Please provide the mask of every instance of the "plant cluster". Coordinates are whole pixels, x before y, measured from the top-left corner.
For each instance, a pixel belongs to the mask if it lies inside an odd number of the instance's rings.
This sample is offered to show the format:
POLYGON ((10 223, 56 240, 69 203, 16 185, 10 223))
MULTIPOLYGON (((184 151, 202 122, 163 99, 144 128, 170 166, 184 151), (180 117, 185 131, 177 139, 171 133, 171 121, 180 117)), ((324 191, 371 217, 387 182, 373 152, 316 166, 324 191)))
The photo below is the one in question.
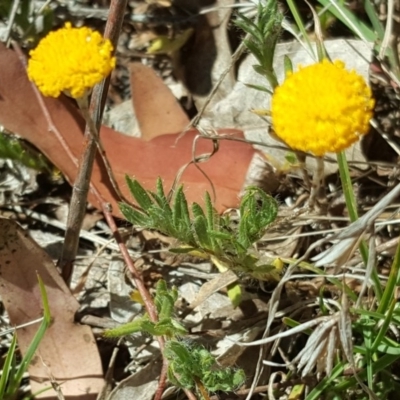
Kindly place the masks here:
POLYGON ((169 250, 178 253, 193 253, 208 257, 240 274, 247 274, 262 280, 270 280, 275 267, 271 265, 260 265, 258 257, 251 251, 252 247, 263 235, 266 229, 276 218, 278 209, 277 202, 258 187, 248 187, 241 201, 239 209, 239 219, 236 223, 230 215, 221 216, 215 211, 209 194, 205 193, 205 206, 204 210, 198 203, 193 203, 190 211, 182 186, 177 189, 171 203, 164 192, 162 180, 158 179, 155 192, 145 190, 137 180, 127 177, 127 183, 132 195, 141 209, 139 210, 127 204, 121 204, 120 209, 127 220, 133 224, 144 228, 157 230, 180 241, 184 246, 169 250))
POLYGON ((165 280, 158 280, 156 288, 156 292, 154 298, 154 302, 158 315, 158 320, 156 323, 151 321, 147 313, 135 320, 122 325, 116 328, 105 331, 104 336, 107 337, 117 337, 129 335, 138 332, 144 332, 154 336, 164 336, 171 338, 183 335, 187 333, 186 329, 175 319, 173 317, 174 305, 178 297, 178 292, 176 288, 168 289, 165 280))
POLYGON ((208 392, 225 391, 231 391, 240 387, 245 381, 246 378, 243 369, 225 368, 221 368, 217 363, 214 357, 209 351, 199 345, 186 343, 181 341, 171 341, 167 342, 164 354, 169 362, 168 375, 170 382, 179 387, 191 389, 199 386, 199 382, 208 392))
MULTIPOLYGON (((298 66, 295 72, 290 59, 286 59, 284 81, 280 83, 273 65, 275 48, 281 33, 284 17, 276 0, 260 0, 258 4, 258 13, 254 21, 242 16, 236 24, 247 33, 246 46, 256 59, 255 71, 267 78, 270 88, 256 87, 271 94, 271 124, 276 135, 292 150, 313 153, 321 166, 323 156, 329 152, 337 153, 340 175, 350 218, 353 222, 359 218, 344 150, 357 141, 361 135, 367 134, 374 107, 371 91, 365 81, 354 71, 347 71, 343 62, 330 60, 324 46, 319 20, 315 10, 311 8, 316 28, 317 57, 311 66, 298 66)), ((362 294, 357 304, 357 293, 342 283, 335 284, 343 293, 341 302, 320 296, 319 311, 323 316, 302 324, 286 319, 284 323, 293 325, 293 330, 283 332, 285 336, 302 332, 310 335, 307 344, 293 361, 304 376, 324 365, 325 376, 305 395, 307 400, 351 394, 358 398, 386 398, 400 387, 394 369, 400 357, 400 348, 392 333, 398 331, 400 321, 396 295, 400 280, 400 246, 398 246, 386 285, 382 284, 375 268, 375 262, 365 242, 359 240, 354 246, 358 246, 367 271, 363 277, 369 286, 370 302, 364 307, 362 294), (352 307, 347 307, 347 296, 353 301, 352 307)), ((189 207, 182 186, 177 189, 171 200, 165 193, 161 177, 157 182, 155 191, 148 191, 135 179, 127 178, 127 184, 139 208, 122 203, 120 208, 127 220, 141 228, 154 229, 178 240, 181 244, 171 252, 188 253, 210 258, 215 264, 261 280, 277 279, 276 266, 262 263, 255 247, 277 215, 278 207, 274 199, 255 186, 247 188, 238 210, 238 219, 229 214, 220 216, 213 207, 210 195, 206 192, 203 207, 196 203, 189 207)), ((115 64, 111 42, 89 28, 74 28, 68 22, 63 28, 49 34, 30 55, 28 75, 44 95, 57 97, 63 92, 77 99, 85 99, 94 85, 109 75, 115 64), (60 47, 68 57, 59 57, 60 47)), ((174 384, 185 389, 195 389, 205 398, 208 392, 235 390, 245 381, 244 371, 232 368, 220 368, 211 353, 203 347, 182 341, 187 329, 174 317, 174 306, 178 296, 177 288, 168 289, 166 282, 159 280, 153 300, 158 318, 150 318, 149 313, 115 329, 106 331, 105 337, 116 337, 141 332, 168 339, 163 352, 169 363, 168 378, 174 384)), ((324 6, 331 5, 330 13, 363 39, 376 41, 376 49, 382 59, 388 61, 393 79, 399 79, 399 61, 370 0, 364 1, 365 11, 371 22, 372 28, 352 14, 344 2, 318 0, 324 6), (382 42, 387 48, 379 48, 382 42)), ((40 282, 45 310, 45 317, 37 335, 20 368, 16 368, 16 340, 14 336, 0 380, 0 398, 6 398, 14 393, 50 321, 44 290, 40 282)), ((33 28, 29 1, 22 3, 15 20, 25 37, 33 28)), ((312 54, 314 50, 293 0, 287 0, 288 5, 298 26, 297 37, 303 37, 312 54)), ((20 149, 0 138, 0 149, 6 157, 17 158, 20 149)), ((7 0, 0 5, 0 18, 11 12, 13 2, 7 0)), ((265 344, 285 337, 280 333, 252 344, 265 344)), ((267 324, 275 319, 270 314, 267 324)), ((273 306, 277 309, 278 299, 273 306)))
POLYGON ((156 287, 154 302, 158 315, 158 322, 152 322, 147 314, 121 326, 104 332, 104 337, 117 337, 130 335, 138 332, 142 332, 155 336, 165 336, 167 340, 164 351, 164 355, 169 362, 168 369, 168 378, 170 382, 181 388, 190 389, 196 388, 201 393, 213 392, 221 390, 226 391, 231 391, 241 386, 245 380, 244 370, 239 369, 223 368, 218 365, 214 357, 209 351, 195 343, 190 344, 179 339, 188 332, 173 316, 175 302, 179 296, 176 288, 168 289, 165 280, 158 280, 156 287))
MULTIPOLYGON (((255 57, 258 63, 252 67, 259 74, 266 78, 272 89, 278 86, 278 80, 273 65, 275 48, 282 30, 283 13, 279 9, 279 5, 277 1, 259 1, 257 9, 257 17, 253 20, 248 18, 240 14, 236 21, 236 25, 248 34, 248 38, 244 42, 246 46, 255 57)), ((268 89, 257 87, 256 88, 272 93, 268 89)))

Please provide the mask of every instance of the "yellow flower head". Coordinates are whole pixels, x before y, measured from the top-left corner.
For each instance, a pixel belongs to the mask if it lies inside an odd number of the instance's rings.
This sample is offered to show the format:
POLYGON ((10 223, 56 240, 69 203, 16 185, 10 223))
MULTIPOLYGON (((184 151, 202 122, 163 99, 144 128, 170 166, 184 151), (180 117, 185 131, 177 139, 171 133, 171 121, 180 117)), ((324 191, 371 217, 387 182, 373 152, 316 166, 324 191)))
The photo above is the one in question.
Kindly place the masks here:
POLYGON ((30 54, 30 58, 27 71, 29 79, 34 82, 45 96, 58 97, 62 91, 74 98, 82 97, 97 83, 110 74, 115 65, 115 59, 112 55, 113 47, 110 41, 103 38, 100 33, 86 27, 78 28, 73 28, 70 23, 66 23, 64 27, 48 34, 30 54))
POLYGON ((271 109, 272 122, 276 135, 290 147, 296 150, 312 153, 317 156, 321 156, 328 152, 339 152, 345 149, 358 140, 360 136, 368 133, 374 102, 370 89, 362 77, 355 72, 346 70, 343 62, 339 61, 331 62, 325 59, 321 62, 302 68, 297 72, 290 74, 281 86, 276 89, 273 95, 271 109))

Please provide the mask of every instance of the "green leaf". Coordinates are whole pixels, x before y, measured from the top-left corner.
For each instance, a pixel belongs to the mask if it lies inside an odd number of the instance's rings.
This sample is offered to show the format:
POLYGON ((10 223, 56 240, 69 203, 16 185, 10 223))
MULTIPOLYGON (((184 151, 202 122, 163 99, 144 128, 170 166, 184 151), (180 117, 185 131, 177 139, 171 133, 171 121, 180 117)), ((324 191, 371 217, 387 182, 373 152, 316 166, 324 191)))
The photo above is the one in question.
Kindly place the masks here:
POLYGON ((364 0, 364 9, 368 17, 371 22, 374 32, 376 32, 378 40, 382 41, 384 37, 385 30, 381 20, 374 5, 371 1, 372 0, 364 0))
POLYGON ((163 210, 164 213, 168 216, 172 215, 172 211, 169 204, 168 200, 165 195, 163 185, 161 178, 157 178, 156 187, 156 193, 151 192, 150 194, 159 207, 163 210))
POLYGON ((244 383, 245 377, 244 371, 239 369, 225 368, 219 366, 211 353, 204 348, 198 345, 175 341, 168 341, 165 346, 164 355, 169 362, 168 371, 168 377, 176 386, 190 389, 196 386, 196 382, 200 382, 207 390, 212 392, 220 390, 227 391, 231 391, 236 389, 244 383))
POLYGON ((154 334, 157 336, 162 336, 173 337, 175 334, 175 330, 171 319, 163 319, 165 320, 161 320, 156 324, 154 326, 154 334))
POLYGON ((269 89, 266 87, 259 85, 251 84, 247 84, 246 82, 245 86, 256 90, 265 92, 271 95, 274 93, 269 89))
POLYGON ((177 191, 175 196, 174 201, 172 212, 172 216, 173 226, 179 231, 185 232, 190 231, 190 226, 191 224, 189 211, 187 201, 183 190, 183 186, 180 186, 177 191))
POLYGON ((175 341, 169 341, 166 345, 164 354, 169 361, 178 361, 184 365, 190 365, 192 360, 191 354, 188 349, 187 346, 182 343, 175 341))
POLYGON ((214 252, 219 252, 220 248, 217 241, 214 236, 210 235, 210 232, 218 229, 220 225, 220 218, 218 214, 213 206, 211 198, 208 192, 206 192, 205 199, 205 203, 207 219, 207 227, 208 239, 211 245, 211 247, 214 252))
POLYGON ((266 77, 272 89, 279 85, 273 67, 273 61, 275 49, 282 27, 283 15, 279 8, 276 0, 268 0, 264 2, 259 2, 258 11, 254 22, 241 14, 235 24, 247 33, 247 37, 244 43, 248 50, 252 53, 259 63, 259 66, 255 66, 256 71, 266 77))
POLYGON ((285 79, 287 78, 288 74, 289 73, 293 73, 293 64, 289 56, 285 55, 284 58, 284 65, 285 79))
POLYGON ((12 381, 7 389, 7 393, 15 394, 22 380, 23 376, 27 370, 34 356, 39 345, 47 330, 51 323, 51 317, 47 294, 45 287, 42 280, 39 275, 37 275, 38 281, 43 307, 43 319, 28 348, 18 367, 16 369, 12 381))
POLYGON ((263 67, 260 65, 254 65, 252 66, 255 71, 259 74, 264 76, 266 75, 266 71, 265 71, 264 67, 263 67))
POLYGON ((185 327, 178 322, 174 319, 171 319, 171 322, 173 326, 173 329, 174 335, 184 335, 188 333, 185 327))
POLYGON ((214 230, 215 226, 218 225, 219 216, 218 215, 214 208, 212 203, 211 198, 208 192, 206 192, 205 197, 205 201, 207 220, 207 229, 210 230, 214 230))
POLYGON ((145 214, 136 210, 131 206, 127 204, 123 203, 119 203, 119 207, 121 212, 123 215, 128 221, 134 225, 138 225, 142 227, 151 228, 150 223, 149 225, 150 220, 148 216, 145 214))
POLYGON ((233 240, 233 236, 232 232, 228 233, 223 232, 214 230, 215 231, 210 231, 208 232, 209 236, 214 238, 217 239, 227 241, 231 241, 233 240))
POLYGON ((297 26, 302 35, 306 42, 311 54, 314 54, 314 50, 312 45, 308 34, 301 16, 295 3, 294 0, 287 0, 287 4, 293 16, 297 26))
POLYGON ((157 306, 159 317, 160 320, 164 320, 171 319, 173 312, 174 308, 174 304, 177 298, 177 292, 174 288, 172 289, 166 293, 160 294, 157 295, 157 306))
POLYGON ((248 248, 251 244, 260 239, 263 234, 266 227, 276 219, 278 209, 276 201, 259 188, 255 187, 248 187, 240 205, 240 214, 241 216, 239 224, 238 240, 244 247, 248 248))
POLYGON ((153 203, 153 202, 150 197, 146 190, 144 189, 136 179, 132 179, 128 176, 126 176, 126 180, 129 190, 139 206, 141 207, 144 213, 148 214, 148 210, 152 207, 153 203))
POLYGON ((339 20, 344 24, 356 35, 361 39, 367 42, 374 42, 377 38, 376 33, 355 15, 346 5, 336 1, 332 0, 318 0, 321 5, 325 6, 329 6, 329 11, 339 20))
POLYGON ((194 218, 201 217, 206 218, 204 211, 199 204, 194 202, 192 205, 192 211, 194 218))
POLYGON ((194 219, 193 224, 193 228, 196 241, 198 244, 200 248, 202 248, 212 250, 212 245, 208 232, 207 227, 207 223, 206 218, 202 216, 199 216, 194 219))
POLYGON ((143 323, 145 320, 148 321, 148 317, 147 316, 143 316, 143 317, 135 319, 135 320, 112 329, 105 330, 104 333, 104 337, 108 338, 126 336, 131 335, 135 333, 143 331, 143 323))
POLYGON ((8 384, 13 375, 14 370, 13 365, 16 361, 16 354, 17 338, 15 333, 14 333, 9 349, 8 348, 6 359, 5 359, 0 380, 0 399, 3 399, 8 384))
POLYGON ((384 337, 383 339, 377 347, 378 352, 394 355, 400 355, 400 345, 395 341, 387 337, 384 337))
POLYGON ((35 169, 35 170, 51 172, 52 168, 51 164, 48 162, 44 156, 28 144, 22 140, 15 137, 7 133, 0 130, 0 158, 14 160, 29 168, 35 169))
POLYGON ((235 282, 227 286, 227 291, 229 299, 230 299, 233 306, 235 308, 240 305, 240 304, 242 300, 242 292, 241 288, 239 284, 235 282))

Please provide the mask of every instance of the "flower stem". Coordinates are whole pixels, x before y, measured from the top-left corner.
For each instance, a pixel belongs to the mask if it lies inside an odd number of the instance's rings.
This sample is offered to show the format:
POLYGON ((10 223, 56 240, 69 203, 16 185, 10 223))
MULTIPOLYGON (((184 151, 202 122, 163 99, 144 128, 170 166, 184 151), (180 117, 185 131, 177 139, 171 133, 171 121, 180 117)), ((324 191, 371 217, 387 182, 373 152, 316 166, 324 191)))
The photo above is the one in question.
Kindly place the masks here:
POLYGON ((308 204, 311 210, 313 209, 316 203, 320 205, 321 196, 321 192, 324 188, 324 160, 320 157, 316 158, 317 167, 315 171, 312 183, 310 192, 310 196, 308 204))
MULTIPOLYGON (((351 223, 358 220, 357 204, 356 201, 349 172, 349 169, 345 153, 343 151, 338 153, 337 154, 337 158, 342 186, 345 199, 351 223)), ((382 289, 380 281, 377 272, 374 267, 371 274, 371 278, 374 283, 375 292, 379 300, 382 296, 382 289)), ((359 246, 360 253, 365 265, 368 265, 369 251, 366 242, 362 240, 359 246)))
MULTIPOLYGON (((64 244, 61 257, 58 264, 67 283, 70 282, 73 270, 73 263, 75 259, 78 248, 79 240, 79 235, 86 209, 86 204, 97 146, 96 134, 100 127, 104 105, 110 77, 109 77, 94 87, 90 102, 89 111, 90 118, 93 123, 86 124, 84 139, 84 147, 80 161, 75 182, 74 182, 68 217, 64 244)), ((115 0, 110 3, 110 10, 109 17, 107 21, 104 36, 111 41, 115 50, 122 25, 123 17, 126 8, 127 0, 119 1, 115 0)))

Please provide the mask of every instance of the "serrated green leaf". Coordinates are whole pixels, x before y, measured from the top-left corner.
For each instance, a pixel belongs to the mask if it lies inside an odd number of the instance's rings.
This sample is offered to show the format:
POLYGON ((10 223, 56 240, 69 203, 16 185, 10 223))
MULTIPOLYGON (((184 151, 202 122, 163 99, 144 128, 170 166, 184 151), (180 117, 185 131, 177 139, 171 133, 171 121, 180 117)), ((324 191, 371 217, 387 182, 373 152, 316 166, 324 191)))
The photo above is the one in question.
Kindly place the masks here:
POLYGON ((122 325, 116 328, 111 329, 107 330, 104 331, 104 336, 109 338, 114 337, 118 337, 131 335, 135 333, 139 332, 143 330, 143 322, 148 318, 144 316, 133 321, 122 325))
MULTIPOLYGON (((206 191, 205 198, 205 202, 207 222, 207 232, 214 231, 218 229, 219 225, 219 216, 214 207, 213 206, 210 194, 206 191)), ((211 247, 215 253, 219 248, 218 243, 212 235, 211 237, 208 233, 208 237, 211 244, 211 247)))
POLYGON ((213 206, 211 198, 209 193, 207 192, 206 191, 205 198, 205 203, 207 220, 208 230, 214 230, 216 223, 217 225, 218 216, 213 206))
POLYGON ((202 208, 199 204, 194 202, 192 205, 192 209, 193 217, 195 218, 199 217, 203 217, 206 218, 206 216, 203 209, 202 208))
POLYGON ((174 227, 179 231, 190 231, 190 227, 191 223, 190 220, 190 216, 187 202, 186 197, 183 190, 183 186, 180 186, 178 189, 174 198, 174 202, 172 210, 172 219, 174 227))
POLYGON ((167 215, 168 216, 172 216, 172 211, 170 206, 168 200, 165 195, 163 185, 161 178, 157 178, 156 187, 156 193, 151 193, 151 195, 157 204, 167 215))
POLYGON ((217 231, 213 230, 215 231, 210 231, 208 232, 209 236, 214 238, 217 239, 227 241, 232 241, 233 239, 232 233, 226 233, 221 231, 217 231))
POLYGON ((169 319, 171 319, 174 307, 174 304, 176 300, 171 293, 165 293, 164 295, 160 296, 161 295, 158 296, 160 300, 161 303, 158 308, 158 312, 160 320, 169 319))
POLYGON ((171 361, 178 359, 180 363, 187 364, 191 361, 191 355, 189 351, 186 346, 182 343, 175 341, 170 341, 170 342, 166 344, 165 351, 164 353, 167 359, 171 361))
POLYGON ((212 248, 210 238, 208 234, 207 227, 207 223, 206 218, 202 216, 197 216, 193 221, 193 228, 196 241, 198 244, 200 248, 212 250, 212 248))
POLYGON ((166 320, 161 320, 156 324, 154 326, 154 333, 155 331, 157 336, 166 336, 170 337, 174 335, 174 327, 172 323, 171 319, 164 319, 166 320))
POLYGON ((187 334, 187 332, 186 328, 175 320, 173 319, 171 319, 172 324, 174 329, 174 334, 177 335, 182 335, 187 334))
POLYGON ((268 195, 258 187, 248 187, 242 199, 240 207, 240 212, 241 216, 239 224, 238 240, 243 246, 248 248, 251 244, 260 239, 266 227, 276 219, 278 209, 276 201, 272 197, 268 195))
POLYGON ((148 223, 150 222, 149 217, 145 214, 138 211, 129 205, 124 203, 120 203, 119 208, 121 212, 126 219, 128 221, 134 225, 137 225, 142 227, 151 228, 150 224, 148 223))
POLYGON ((136 179, 133 179, 126 175, 126 179, 127 185, 132 195, 136 201, 138 205, 142 208, 143 212, 147 214, 149 209, 153 206, 153 202, 150 197, 146 190, 140 184, 136 179))

